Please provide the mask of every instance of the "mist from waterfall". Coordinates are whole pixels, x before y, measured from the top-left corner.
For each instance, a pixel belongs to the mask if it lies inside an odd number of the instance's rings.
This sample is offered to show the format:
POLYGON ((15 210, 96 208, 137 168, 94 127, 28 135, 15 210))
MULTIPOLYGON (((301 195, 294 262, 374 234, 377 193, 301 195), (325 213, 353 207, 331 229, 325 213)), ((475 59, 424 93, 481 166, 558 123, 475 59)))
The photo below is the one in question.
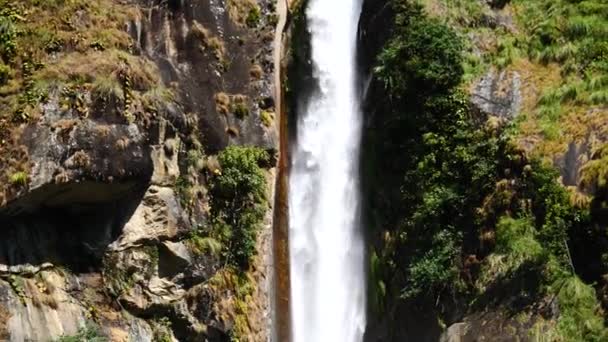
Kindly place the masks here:
POLYGON ((365 325, 365 288, 364 245, 361 230, 359 175, 359 153, 361 134, 361 115, 356 83, 356 36, 361 7, 361 0, 310 0, 306 13, 311 40, 313 75, 318 82, 318 90, 304 104, 304 111, 298 113, 297 140, 292 148, 289 191, 289 219, 291 279, 292 337, 294 342, 362 342, 365 325))

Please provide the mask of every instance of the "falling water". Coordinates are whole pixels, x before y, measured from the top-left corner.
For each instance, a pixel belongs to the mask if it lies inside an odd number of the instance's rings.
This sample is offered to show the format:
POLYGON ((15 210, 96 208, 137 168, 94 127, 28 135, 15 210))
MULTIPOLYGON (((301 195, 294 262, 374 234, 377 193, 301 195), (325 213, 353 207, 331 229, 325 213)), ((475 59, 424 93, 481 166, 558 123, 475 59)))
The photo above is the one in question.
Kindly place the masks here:
POLYGON ((310 0, 306 12, 311 39, 313 75, 318 81, 319 90, 306 103, 304 112, 299 114, 297 125, 297 141, 292 152, 292 164, 290 176, 289 209, 291 274, 292 291, 291 298, 294 342, 361 342, 365 324, 365 287, 364 250, 360 227, 360 204, 358 162, 361 128, 361 118, 357 93, 355 59, 357 26, 361 9, 360 0, 310 0))

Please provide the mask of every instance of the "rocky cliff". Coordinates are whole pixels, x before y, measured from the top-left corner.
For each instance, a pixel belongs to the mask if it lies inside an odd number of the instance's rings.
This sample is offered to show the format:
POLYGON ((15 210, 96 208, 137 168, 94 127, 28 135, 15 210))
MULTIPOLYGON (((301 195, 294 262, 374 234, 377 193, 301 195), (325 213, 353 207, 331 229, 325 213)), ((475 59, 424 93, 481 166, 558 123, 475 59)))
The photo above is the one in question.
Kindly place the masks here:
POLYGON ((113 341, 266 341, 269 334, 271 263, 271 210, 278 137, 275 129, 273 43, 277 17, 273 0, 76 1, 0 1, 0 223, 0 339, 14 341, 87 340, 96 337, 113 341))
POLYGON ((606 58, 604 26, 608 20, 605 4, 599 1, 445 1, 365 0, 359 35, 365 119, 362 165, 369 251, 369 315, 367 341, 464 341, 497 340, 598 341, 607 339, 605 323, 606 271, 606 177, 603 152, 607 143, 606 58))

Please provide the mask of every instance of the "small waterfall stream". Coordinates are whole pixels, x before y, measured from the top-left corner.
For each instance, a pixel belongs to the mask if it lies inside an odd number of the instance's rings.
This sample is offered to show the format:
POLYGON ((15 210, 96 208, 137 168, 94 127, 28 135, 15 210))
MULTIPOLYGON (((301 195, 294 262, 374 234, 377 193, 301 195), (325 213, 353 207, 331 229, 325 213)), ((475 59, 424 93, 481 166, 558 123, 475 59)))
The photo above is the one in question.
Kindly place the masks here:
POLYGON ((358 162, 361 128, 361 118, 356 83, 356 36, 361 7, 361 0, 310 0, 306 12, 311 39, 313 75, 318 81, 318 91, 310 97, 299 116, 297 124, 297 140, 292 149, 292 161, 289 188, 289 222, 291 278, 292 335, 294 342, 361 342, 365 325, 365 290, 364 247, 360 230, 360 203, 358 162))

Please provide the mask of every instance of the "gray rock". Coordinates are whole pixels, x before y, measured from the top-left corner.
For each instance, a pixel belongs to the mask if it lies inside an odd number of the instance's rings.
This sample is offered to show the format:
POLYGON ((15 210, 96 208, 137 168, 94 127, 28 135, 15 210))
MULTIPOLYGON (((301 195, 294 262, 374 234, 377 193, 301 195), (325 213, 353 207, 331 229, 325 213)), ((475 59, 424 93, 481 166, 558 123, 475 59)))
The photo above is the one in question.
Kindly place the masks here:
POLYGON ((439 342, 465 342, 465 337, 467 332, 468 326, 466 323, 455 323, 450 326, 441 336, 439 342))
POLYGON ((521 107, 522 100, 521 89, 521 81, 519 73, 507 71, 496 72, 495 70, 491 70, 478 81, 472 92, 470 101, 475 108, 480 112, 484 114, 494 116, 508 120, 513 119, 518 113, 521 107))
POLYGON ((186 214, 182 209, 173 189, 165 187, 153 186, 148 189, 141 202, 129 220, 125 225, 120 238, 111 245, 110 249, 116 251, 143 245, 151 241, 162 241, 172 239, 189 230, 189 223, 186 214))
POLYGON ((175 242, 165 241, 160 245, 159 262, 159 274, 163 277, 173 277, 181 273, 192 264, 192 257, 190 252, 183 242, 175 242))

